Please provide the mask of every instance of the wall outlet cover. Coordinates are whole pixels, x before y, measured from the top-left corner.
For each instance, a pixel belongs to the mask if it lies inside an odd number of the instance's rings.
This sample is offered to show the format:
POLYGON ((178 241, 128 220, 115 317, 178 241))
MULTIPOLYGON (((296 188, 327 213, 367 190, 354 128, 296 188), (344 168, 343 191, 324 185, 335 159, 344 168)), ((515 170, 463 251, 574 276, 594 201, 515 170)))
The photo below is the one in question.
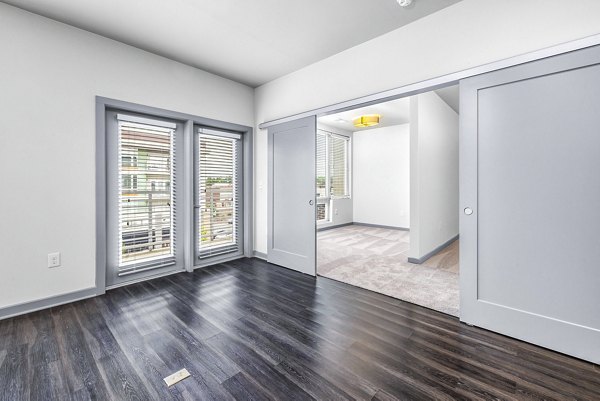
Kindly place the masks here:
POLYGON ((54 253, 49 253, 48 256, 47 264, 49 268, 59 267, 61 264, 61 257, 60 252, 56 252, 54 253))

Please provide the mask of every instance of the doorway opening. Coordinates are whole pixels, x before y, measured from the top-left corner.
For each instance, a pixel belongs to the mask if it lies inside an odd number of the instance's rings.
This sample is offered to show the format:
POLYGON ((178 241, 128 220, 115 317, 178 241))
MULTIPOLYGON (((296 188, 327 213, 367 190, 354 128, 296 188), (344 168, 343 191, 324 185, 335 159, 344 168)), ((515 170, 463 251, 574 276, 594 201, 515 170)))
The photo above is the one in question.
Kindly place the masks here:
POLYGON ((459 317, 459 273, 458 232, 459 228, 458 179, 459 91, 456 85, 450 87, 319 117, 317 123, 316 158, 317 228, 317 274, 459 317))

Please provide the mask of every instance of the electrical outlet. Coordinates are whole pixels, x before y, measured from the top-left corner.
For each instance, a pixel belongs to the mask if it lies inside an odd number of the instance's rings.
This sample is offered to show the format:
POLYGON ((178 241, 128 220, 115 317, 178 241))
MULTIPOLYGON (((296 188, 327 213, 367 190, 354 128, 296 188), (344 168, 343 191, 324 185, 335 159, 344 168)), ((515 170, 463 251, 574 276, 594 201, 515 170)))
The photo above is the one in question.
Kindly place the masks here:
POLYGON ((61 263, 61 257, 60 252, 55 252, 57 253, 52 253, 48 254, 48 268, 60 267, 61 263))

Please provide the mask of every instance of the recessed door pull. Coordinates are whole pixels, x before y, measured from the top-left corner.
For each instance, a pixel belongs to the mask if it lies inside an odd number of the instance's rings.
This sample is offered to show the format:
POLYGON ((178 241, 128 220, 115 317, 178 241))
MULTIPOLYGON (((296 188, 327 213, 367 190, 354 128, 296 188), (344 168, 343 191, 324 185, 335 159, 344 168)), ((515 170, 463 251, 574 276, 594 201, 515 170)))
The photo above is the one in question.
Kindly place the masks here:
POLYGON ((473 214, 473 210, 469 207, 466 207, 464 210, 465 215, 471 215, 473 214))

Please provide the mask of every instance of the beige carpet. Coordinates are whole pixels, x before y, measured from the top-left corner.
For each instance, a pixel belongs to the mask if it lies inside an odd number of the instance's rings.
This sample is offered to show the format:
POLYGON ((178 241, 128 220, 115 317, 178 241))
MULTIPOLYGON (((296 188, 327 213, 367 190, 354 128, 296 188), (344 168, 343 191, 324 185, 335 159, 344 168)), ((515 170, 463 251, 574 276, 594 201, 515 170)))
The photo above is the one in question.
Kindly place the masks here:
POLYGON ((408 263, 407 256, 410 245, 410 232, 353 225, 324 231, 318 233, 318 258, 317 271, 319 275, 384 294, 455 316, 459 316, 458 249, 458 241, 454 242, 421 265, 408 263))

